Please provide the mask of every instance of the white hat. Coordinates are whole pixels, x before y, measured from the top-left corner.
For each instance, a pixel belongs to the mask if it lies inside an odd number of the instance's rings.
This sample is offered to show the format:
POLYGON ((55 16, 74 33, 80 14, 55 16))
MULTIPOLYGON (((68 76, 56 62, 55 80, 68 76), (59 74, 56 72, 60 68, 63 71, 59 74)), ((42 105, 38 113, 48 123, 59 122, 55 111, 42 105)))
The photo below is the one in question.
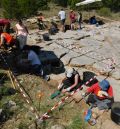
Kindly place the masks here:
POLYGON ((74 69, 73 68, 69 68, 66 72, 66 76, 69 77, 71 77, 74 71, 74 69))

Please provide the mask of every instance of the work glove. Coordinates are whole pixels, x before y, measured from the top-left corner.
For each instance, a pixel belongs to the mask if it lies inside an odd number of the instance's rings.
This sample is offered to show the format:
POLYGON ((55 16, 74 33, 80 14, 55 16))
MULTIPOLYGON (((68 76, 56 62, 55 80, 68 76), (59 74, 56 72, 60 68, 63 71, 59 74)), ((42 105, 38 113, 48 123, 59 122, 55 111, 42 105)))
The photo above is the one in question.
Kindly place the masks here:
POLYGON ((68 87, 66 90, 68 93, 71 89, 71 87, 68 87))
POLYGON ((106 96, 107 98, 108 94, 108 93, 104 91, 99 91, 98 94, 99 97, 103 97, 106 96))

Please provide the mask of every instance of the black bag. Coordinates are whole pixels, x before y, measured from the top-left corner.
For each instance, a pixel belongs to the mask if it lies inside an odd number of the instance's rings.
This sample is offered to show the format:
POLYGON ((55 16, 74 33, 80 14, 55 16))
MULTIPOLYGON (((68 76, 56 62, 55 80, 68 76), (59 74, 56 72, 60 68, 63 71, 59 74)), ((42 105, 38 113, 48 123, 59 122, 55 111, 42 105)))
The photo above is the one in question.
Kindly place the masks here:
POLYGON ((43 37, 44 41, 50 41, 49 35, 50 34, 46 33, 42 35, 44 36, 43 37))
POLYGON ((120 102, 115 102, 112 104, 111 111, 111 118, 116 124, 120 125, 120 102))
POLYGON ((30 45, 30 50, 33 50, 38 56, 40 52, 40 50, 41 48, 39 46, 33 45, 31 47, 30 45))
POLYGON ((99 81, 96 78, 93 77, 96 76, 96 74, 92 72, 88 71, 83 72, 83 83, 86 83, 87 81, 90 81, 90 82, 86 85, 90 87, 91 86, 99 81), (90 81, 91 78, 94 80, 90 81), (93 78, 94 78, 94 79, 93 78))
POLYGON ((71 25, 65 25, 65 33, 66 31, 71 29, 70 26, 71 25))
POLYGON ((53 27, 49 29, 49 34, 54 35, 58 32, 56 28, 54 27, 53 27))

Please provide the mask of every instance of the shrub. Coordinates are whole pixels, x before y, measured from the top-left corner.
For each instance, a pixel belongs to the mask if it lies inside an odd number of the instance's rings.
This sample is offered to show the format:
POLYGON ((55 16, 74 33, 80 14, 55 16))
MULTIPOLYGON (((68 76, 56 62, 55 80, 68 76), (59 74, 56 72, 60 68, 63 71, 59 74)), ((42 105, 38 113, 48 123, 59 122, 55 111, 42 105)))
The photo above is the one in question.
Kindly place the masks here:
POLYGON ((109 8, 104 7, 102 8, 98 11, 99 16, 100 15, 103 16, 107 16, 107 17, 111 16, 111 12, 109 8))
POLYGON ((48 1, 46 0, 1 0, 1 7, 3 8, 4 12, 3 12, 5 17, 8 18, 21 18, 30 16, 36 13, 38 9, 46 9, 48 7, 48 3, 47 5, 48 1))

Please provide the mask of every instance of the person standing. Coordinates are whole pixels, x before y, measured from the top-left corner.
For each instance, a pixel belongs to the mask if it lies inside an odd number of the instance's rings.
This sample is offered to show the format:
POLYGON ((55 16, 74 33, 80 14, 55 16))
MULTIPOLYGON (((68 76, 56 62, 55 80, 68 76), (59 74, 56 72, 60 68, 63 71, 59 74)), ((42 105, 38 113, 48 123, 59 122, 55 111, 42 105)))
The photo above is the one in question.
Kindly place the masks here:
POLYGON ((82 18, 82 13, 80 12, 78 12, 78 19, 79 29, 83 29, 81 28, 82 18))
POLYGON ((74 11, 72 9, 69 14, 70 22, 71 30, 74 30, 75 28, 76 16, 74 11))
POLYGON ((59 17, 61 21, 61 25, 62 25, 61 29, 64 33, 65 29, 65 26, 66 14, 64 10, 62 8, 61 10, 58 14, 59 17))
POLYGON ((45 19, 42 13, 40 13, 40 15, 37 20, 38 20, 38 24, 39 30, 43 30, 48 27, 44 24, 44 19, 45 19))
POLYGON ((15 26, 16 30, 16 35, 19 42, 19 45, 20 49, 24 49, 23 48, 26 44, 27 40, 27 36, 29 32, 28 31, 27 27, 23 24, 22 20, 18 20, 18 22, 15 26))

